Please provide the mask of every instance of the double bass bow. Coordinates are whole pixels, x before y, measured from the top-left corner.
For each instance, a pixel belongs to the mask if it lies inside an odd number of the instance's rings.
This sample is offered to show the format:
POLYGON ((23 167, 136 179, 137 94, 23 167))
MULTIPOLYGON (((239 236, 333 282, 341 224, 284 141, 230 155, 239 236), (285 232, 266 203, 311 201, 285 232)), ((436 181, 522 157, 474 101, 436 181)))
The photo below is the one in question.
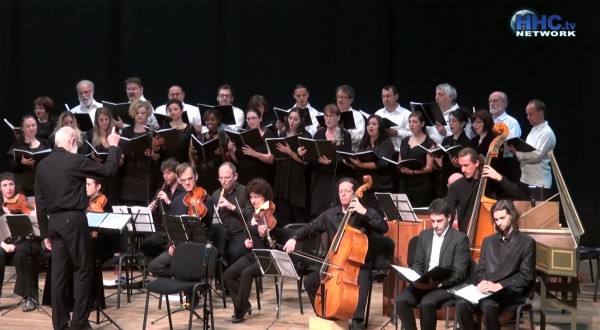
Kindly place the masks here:
MULTIPOLYGON (((359 292, 357 281, 360 268, 364 263, 368 248, 368 239, 366 235, 348 224, 353 212, 347 211, 330 246, 328 253, 320 270, 321 283, 314 300, 316 314, 320 317, 333 320, 347 320, 351 318, 357 308, 359 292)), ((366 190, 371 187, 372 179, 369 175, 363 176, 364 184, 357 189, 352 199, 361 198, 366 190)))
POLYGON ((494 223, 492 219, 491 208, 497 200, 485 196, 485 192, 487 183, 487 178, 482 177, 482 170, 483 166, 490 165, 493 159, 497 159, 502 146, 508 137, 509 131, 508 126, 503 123, 496 123, 494 129, 498 134, 490 144, 484 163, 480 165, 480 181, 474 201, 474 206, 469 221, 467 229, 467 235, 469 239, 472 257, 475 261, 479 260, 483 239, 488 236, 492 235, 495 231, 494 223))

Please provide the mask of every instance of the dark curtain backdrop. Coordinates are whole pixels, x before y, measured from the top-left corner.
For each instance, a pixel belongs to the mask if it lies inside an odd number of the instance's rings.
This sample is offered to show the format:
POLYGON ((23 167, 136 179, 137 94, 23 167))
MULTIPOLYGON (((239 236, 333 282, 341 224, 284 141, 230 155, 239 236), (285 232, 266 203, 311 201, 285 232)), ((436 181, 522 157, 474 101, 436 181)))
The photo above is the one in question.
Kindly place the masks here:
MULTIPOLYGON (((126 101, 123 80, 131 76, 141 77, 145 86, 144 95, 156 105, 164 104, 169 85, 179 84, 185 88, 187 103, 216 103, 216 88, 223 83, 233 85, 236 105, 243 109, 253 94, 263 94, 272 106, 288 107, 293 104, 292 89, 299 81, 310 88, 312 105, 320 109, 334 99, 335 87, 341 84, 351 84, 357 92, 353 107, 371 112, 381 107, 380 94, 382 85, 392 83, 399 88, 401 104, 407 108, 410 101, 432 101, 437 83, 448 82, 458 88, 458 103, 466 107, 487 108, 487 97, 493 90, 504 90, 509 96, 508 112, 519 120, 526 136, 530 129, 523 110, 528 100, 538 97, 547 103, 547 118, 557 137, 556 156, 576 206, 584 214, 599 214, 598 146, 599 38, 599 5, 597 1, 531 2, 443 2, 421 1, 381 2, 283 2, 121 1, 10 1, 1 0, 1 55, 0 103, 2 115, 16 124, 22 115, 33 112, 32 100, 45 94, 54 99, 60 112, 66 102, 72 107, 78 104, 75 83, 84 78, 94 81, 97 100, 126 101), (514 11, 526 7, 542 14, 557 14, 576 24, 576 38, 517 39, 509 31, 509 19, 514 11)), ((12 135, 2 123, 0 151, 7 151, 12 135)), ((585 223, 589 233, 599 233, 597 222, 585 223)), ((3 156, 2 167, 8 162, 3 156)))

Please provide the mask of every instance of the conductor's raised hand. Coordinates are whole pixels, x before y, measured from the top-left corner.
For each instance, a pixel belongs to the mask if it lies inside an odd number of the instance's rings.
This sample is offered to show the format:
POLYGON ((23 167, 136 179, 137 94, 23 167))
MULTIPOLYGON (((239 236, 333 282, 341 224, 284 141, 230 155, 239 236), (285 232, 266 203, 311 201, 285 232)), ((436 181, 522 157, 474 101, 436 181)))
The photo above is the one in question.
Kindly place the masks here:
POLYGON ((294 239, 289 239, 285 244, 283 247, 283 250, 288 254, 294 251, 295 249, 296 244, 296 240, 294 239))
POLYGON ((114 146, 117 147, 120 139, 120 137, 116 132, 114 125, 110 134, 107 138, 107 140, 110 146, 114 146))

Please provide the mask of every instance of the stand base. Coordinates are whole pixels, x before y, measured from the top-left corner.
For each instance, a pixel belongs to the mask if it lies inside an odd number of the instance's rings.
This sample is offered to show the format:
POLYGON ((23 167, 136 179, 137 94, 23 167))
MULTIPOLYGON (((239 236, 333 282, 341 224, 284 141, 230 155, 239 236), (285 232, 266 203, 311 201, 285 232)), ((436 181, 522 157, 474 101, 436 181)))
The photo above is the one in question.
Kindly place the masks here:
POLYGON ((348 330, 348 321, 343 321, 329 320, 318 317, 310 317, 309 322, 309 329, 314 330, 348 330))
MULTIPOLYGON (((41 305, 38 301, 32 298, 28 298, 31 299, 33 301, 35 308, 35 310, 44 312, 47 316, 51 318, 51 316, 41 305)), ((3 316, 8 313, 25 303, 27 302, 27 298, 22 298, 17 304, 13 306, 9 309, 0 315, 3 316)))

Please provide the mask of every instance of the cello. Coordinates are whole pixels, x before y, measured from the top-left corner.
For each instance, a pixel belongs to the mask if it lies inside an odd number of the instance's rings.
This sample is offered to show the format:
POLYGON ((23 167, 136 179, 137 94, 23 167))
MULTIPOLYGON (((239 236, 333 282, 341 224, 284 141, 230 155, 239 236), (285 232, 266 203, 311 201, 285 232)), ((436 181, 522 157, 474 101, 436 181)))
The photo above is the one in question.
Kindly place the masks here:
MULTIPOLYGON (((349 220, 353 212, 347 211, 332 242, 329 250, 320 271, 321 284, 315 297, 315 309, 317 316, 332 320, 347 320, 351 318, 357 308, 359 293, 359 288, 357 281, 360 268, 364 263, 368 248, 368 239, 366 235, 349 225, 349 220)), ((361 198, 365 191, 371 187, 372 179, 369 175, 364 175, 363 179, 365 183, 357 189, 352 199, 361 198)))
POLYGON ((474 206, 469 221, 467 229, 467 235, 469 239, 472 257, 476 262, 479 260, 483 239, 495 233, 495 225, 492 219, 491 208, 496 200, 485 196, 485 192, 487 183, 487 178, 481 178, 483 166, 490 165, 492 160, 498 157, 499 152, 507 138, 509 133, 508 125, 502 123, 498 123, 494 125, 494 129, 498 134, 490 144, 484 163, 480 165, 480 181, 474 201, 474 206))

